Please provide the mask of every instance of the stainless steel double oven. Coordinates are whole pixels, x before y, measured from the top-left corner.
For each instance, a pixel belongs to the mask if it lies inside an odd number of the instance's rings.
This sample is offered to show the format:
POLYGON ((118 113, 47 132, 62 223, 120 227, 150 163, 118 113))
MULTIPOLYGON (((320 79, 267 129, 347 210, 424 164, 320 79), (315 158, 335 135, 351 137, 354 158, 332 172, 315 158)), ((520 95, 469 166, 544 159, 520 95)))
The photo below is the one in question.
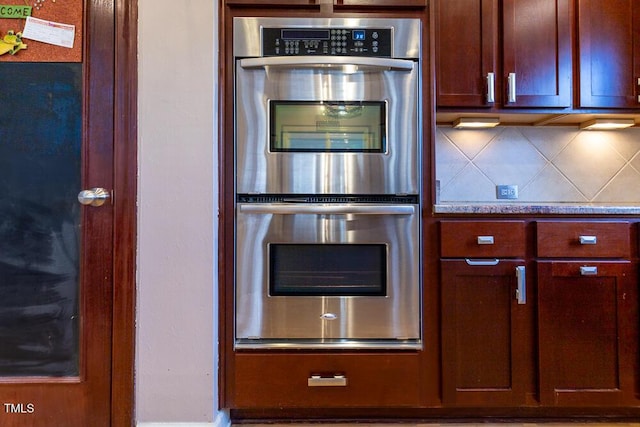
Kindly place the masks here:
POLYGON ((235 253, 235 348, 380 348, 413 349, 421 347, 420 200, 421 153, 420 62, 421 21, 408 19, 339 19, 235 18, 233 37, 235 64, 236 242, 235 253))

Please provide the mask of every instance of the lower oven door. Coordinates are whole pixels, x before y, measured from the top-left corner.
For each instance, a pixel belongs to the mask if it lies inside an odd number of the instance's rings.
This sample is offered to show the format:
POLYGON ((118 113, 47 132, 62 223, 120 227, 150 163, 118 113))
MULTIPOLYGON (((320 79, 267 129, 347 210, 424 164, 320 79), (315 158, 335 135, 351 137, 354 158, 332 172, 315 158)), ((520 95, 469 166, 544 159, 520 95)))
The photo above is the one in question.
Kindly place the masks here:
POLYGON ((238 204, 236 262, 236 348, 290 347, 307 348, 403 348, 412 349, 421 347, 419 258, 420 254, 419 210, 417 205, 321 204, 249 204, 238 204))

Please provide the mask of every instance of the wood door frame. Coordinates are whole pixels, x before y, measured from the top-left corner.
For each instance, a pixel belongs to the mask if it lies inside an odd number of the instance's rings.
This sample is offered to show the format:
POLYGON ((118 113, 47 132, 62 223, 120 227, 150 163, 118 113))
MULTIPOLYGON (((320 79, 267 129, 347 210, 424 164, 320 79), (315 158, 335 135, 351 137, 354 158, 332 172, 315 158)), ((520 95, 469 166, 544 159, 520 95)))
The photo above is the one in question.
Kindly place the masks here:
POLYGON ((114 104, 114 241, 112 348, 111 393, 111 427, 128 427, 134 425, 134 376, 135 342, 136 249, 137 239, 137 91, 137 38, 138 0, 113 0, 112 6, 104 6, 113 16, 115 27, 115 35, 112 46, 115 63, 114 104))

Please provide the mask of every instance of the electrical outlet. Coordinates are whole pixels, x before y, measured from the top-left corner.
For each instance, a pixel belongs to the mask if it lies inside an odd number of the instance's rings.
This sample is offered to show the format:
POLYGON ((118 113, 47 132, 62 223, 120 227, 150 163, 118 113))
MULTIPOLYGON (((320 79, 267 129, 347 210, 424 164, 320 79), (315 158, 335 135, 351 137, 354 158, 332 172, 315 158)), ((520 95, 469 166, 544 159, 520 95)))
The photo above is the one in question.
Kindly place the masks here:
POLYGON ((518 185, 496 185, 496 193, 497 199, 518 199, 518 185))

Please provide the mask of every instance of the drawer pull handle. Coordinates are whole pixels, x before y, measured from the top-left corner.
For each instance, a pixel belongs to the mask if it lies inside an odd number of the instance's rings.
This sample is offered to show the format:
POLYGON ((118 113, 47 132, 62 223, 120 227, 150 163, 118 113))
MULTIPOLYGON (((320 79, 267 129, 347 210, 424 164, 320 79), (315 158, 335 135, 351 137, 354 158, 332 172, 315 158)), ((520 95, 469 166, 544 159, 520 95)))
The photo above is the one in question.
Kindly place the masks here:
POLYGON ((313 375, 308 378, 308 387, 343 387, 347 386, 347 378, 343 375, 335 375, 332 377, 324 377, 317 375, 313 375))
POLYGON ((597 243, 597 236, 589 236, 584 235, 579 236, 580 245, 596 245, 597 243))
POLYGON ((494 236, 488 235, 490 236, 479 236, 477 237, 477 241, 478 245, 493 245, 494 243, 494 236))
POLYGON ((465 260, 468 265, 471 266, 494 266, 499 264, 499 259, 479 260, 474 260, 467 258, 465 260))
POLYGON ((598 274, 598 270, 597 266, 581 266, 580 269, 580 274, 583 276, 591 276, 596 275, 598 274))
POLYGON ((517 266, 516 269, 517 286, 516 295, 517 303, 521 305, 526 304, 526 271, 525 266, 517 266))

